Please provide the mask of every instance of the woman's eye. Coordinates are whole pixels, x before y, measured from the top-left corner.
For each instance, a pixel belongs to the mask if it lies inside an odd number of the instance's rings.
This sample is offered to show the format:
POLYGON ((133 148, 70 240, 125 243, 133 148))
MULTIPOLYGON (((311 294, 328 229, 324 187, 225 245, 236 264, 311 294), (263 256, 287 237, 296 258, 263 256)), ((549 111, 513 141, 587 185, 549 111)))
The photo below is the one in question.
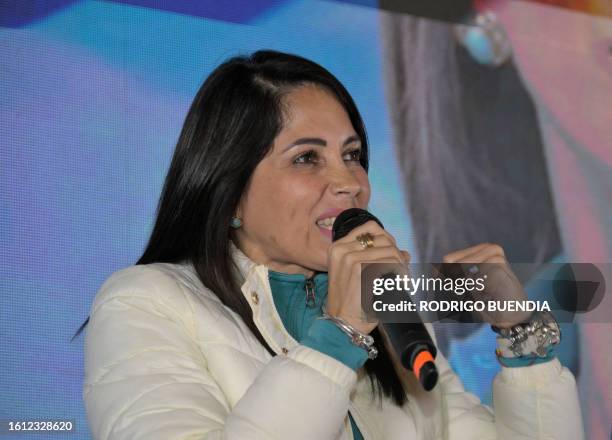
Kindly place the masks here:
POLYGON ((295 164, 304 164, 315 163, 317 160, 317 156, 315 152, 311 150, 304 153, 298 156, 294 161, 295 164))
POLYGON ((344 160, 353 161, 360 161, 361 155, 361 149, 356 149, 349 151, 344 154, 344 160))

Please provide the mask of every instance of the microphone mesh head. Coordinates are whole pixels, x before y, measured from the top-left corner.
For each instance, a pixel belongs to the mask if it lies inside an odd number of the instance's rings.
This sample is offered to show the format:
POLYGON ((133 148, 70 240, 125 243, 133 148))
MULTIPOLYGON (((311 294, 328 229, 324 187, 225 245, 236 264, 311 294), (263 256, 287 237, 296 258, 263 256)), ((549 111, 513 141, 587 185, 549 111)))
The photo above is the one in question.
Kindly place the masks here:
POLYGON ((332 240, 335 241, 342 238, 351 232, 355 228, 371 220, 375 221, 384 229, 383 224, 376 217, 366 210, 358 208, 351 208, 342 212, 337 216, 332 228, 332 240))

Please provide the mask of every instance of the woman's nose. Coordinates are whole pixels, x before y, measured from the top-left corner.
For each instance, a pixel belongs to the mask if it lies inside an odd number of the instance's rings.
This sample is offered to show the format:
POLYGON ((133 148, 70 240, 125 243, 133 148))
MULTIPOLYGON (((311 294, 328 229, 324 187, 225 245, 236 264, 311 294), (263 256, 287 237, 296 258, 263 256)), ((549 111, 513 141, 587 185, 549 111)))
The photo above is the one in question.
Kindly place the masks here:
POLYGON ((362 189, 361 184, 354 174, 345 166, 341 168, 333 170, 330 174, 330 190, 335 195, 347 195, 355 197, 360 193, 362 189))

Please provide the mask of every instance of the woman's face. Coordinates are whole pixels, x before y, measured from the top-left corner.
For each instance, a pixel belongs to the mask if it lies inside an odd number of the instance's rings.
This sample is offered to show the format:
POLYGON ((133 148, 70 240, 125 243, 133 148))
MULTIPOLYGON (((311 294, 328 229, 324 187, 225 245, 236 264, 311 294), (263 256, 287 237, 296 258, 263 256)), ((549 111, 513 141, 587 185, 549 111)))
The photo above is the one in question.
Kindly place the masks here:
POLYGON ((370 195, 370 187, 366 172, 359 162, 361 143, 345 110, 332 94, 315 86, 307 85, 290 92, 284 99, 287 110, 283 129, 275 139, 270 152, 256 167, 237 211, 244 224, 237 231, 238 247, 255 262, 266 265, 273 270, 288 273, 300 273, 310 276, 313 271, 327 271, 327 253, 331 240, 331 226, 335 217, 343 210, 354 207, 366 209, 370 195))

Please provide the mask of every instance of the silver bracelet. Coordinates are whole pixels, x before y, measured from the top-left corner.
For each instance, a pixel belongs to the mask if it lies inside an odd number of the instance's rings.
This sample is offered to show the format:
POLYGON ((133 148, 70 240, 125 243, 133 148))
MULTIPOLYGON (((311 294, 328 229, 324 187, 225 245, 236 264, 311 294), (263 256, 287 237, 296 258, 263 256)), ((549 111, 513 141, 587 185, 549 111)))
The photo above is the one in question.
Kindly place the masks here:
POLYGON ((340 318, 327 314, 324 308, 323 313, 318 319, 325 319, 332 322, 349 337, 353 344, 367 351, 368 357, 370 359, 374 359, 378 356, 378 351, 374 345, 374 339, 371 335, 362 333, 340 318))
POLYGON ((534 312, 527 323, 521 324, 508 328, 499 328, 492 326, 492 329, 499 335, 497 339, 499 354, 504 357, 518 357, 532 355, 540 357, 545 357, 550 346, 559 344, 561 340, 561 334, 559 326, 552 314, 548 312, 534 312))

